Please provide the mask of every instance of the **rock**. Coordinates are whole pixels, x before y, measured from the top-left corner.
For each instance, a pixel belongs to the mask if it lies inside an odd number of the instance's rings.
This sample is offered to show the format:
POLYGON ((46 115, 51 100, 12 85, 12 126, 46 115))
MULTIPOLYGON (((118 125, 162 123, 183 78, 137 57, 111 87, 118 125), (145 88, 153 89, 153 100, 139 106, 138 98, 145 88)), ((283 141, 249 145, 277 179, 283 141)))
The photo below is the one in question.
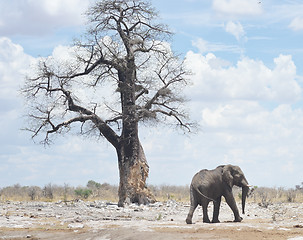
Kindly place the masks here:
POLYGON ((76 217, 74 221, 79 223, 82 222, 83 222, 81 218, 79 217, 77 217, 77 219, 76 217))
POLYGON ((80 229, 84 228, 84 224, 80 223, 70 223, 69 225, 68 223, 68 228, 75 229, 80 229))

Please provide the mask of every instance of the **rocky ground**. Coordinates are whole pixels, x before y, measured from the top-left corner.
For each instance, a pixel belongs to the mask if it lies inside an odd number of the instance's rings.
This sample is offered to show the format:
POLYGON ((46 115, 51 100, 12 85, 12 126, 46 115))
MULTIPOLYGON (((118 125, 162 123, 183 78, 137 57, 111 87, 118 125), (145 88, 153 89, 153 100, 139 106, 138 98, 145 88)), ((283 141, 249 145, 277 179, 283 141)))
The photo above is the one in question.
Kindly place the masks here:
MULTIPOLYGON (((59 202, 55 203, 43 202, 0 202, 0 239, 11 239, 15 240, 24 239, 42 239, 65 240, 69 239, 98 240, 131 240, 142 239, 146 240, 165 239, 169 240, 188 239, 272 239, 303 240, 303 204, 295 203, 272 204, 266 208, 254 203, 247 203, 246 213, 241 223, 234 223, 232 213, 226 204, 222 203, 220 214, 221 223, 213 224, 206 224, 202 222, 202 210, 200 206, 195 212, 192 225, 186 225, 185 220, 190 205, 173 201, 155 203, 147 206, 130 205, 120 209, 116 204, 103 201, 87 202, 79 201, 77 202, 59 202)), ((211 217, 212 205, 209 209, 211 217)))

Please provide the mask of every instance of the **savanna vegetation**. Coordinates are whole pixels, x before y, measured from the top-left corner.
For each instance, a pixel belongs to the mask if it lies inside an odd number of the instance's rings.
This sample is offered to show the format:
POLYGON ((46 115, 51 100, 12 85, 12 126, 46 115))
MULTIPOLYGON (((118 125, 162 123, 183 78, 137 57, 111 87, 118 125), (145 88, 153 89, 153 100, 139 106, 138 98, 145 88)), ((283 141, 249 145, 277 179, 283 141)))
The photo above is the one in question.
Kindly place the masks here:
MULTIPOLYGON (((105 183, 99 183, 90 179, 85 186, 79 186, 75 187, 67 184, 59 185, 49 183, 42 187, 36 186, 22 186, 18 184, 6 187, 0 188, 0 200, 5 201, 76 201, 80 199, 86 201, 102 200, 107 201, 118 202, 118 186, 105 183)), ((267 208, 270 204, 280 202, 284 203, 291 202, 303 202, 303 183, 300 185, 296 185, 295 188, 287 189, 281 187, 277 188, 259 187, 255 186, 251 190, 248 197, 248 202, 258 203, 262 207, 267 208)), ((157 185, 148 185, 157 201, 165 201, 172 200, 185 203, 189 202, 189 186, 157 185)), ((237 200, 241 201, 241 189, 236 187, 233 190, 237 200)))

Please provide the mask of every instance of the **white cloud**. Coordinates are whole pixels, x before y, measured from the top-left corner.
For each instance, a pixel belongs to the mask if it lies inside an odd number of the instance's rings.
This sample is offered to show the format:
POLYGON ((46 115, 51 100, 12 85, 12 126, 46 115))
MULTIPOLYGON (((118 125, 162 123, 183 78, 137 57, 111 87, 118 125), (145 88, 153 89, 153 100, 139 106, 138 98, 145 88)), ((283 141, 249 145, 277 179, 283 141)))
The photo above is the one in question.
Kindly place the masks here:
POLYGON ((162 131, 150 130, 150 134, 145 130, 142 134, 142 143, 145 148, 151 171, 151 181, 158 184, 171 182, 182 184, 182 178, 175 179, 176 174, 190 180, 194 173, 204 168, 211 169, 221 164, 233 164, 240 165, 251 185, 264 186, 283 186, 292 187, 296 184, 301 182, 301 176, 300 171, 303 166, 301 159, 303 152, 301 145, 303 137, 303 113, 302 109, 296 109, 287 104, 281 104, 269 110, 265 108, 257 101, 234 100, 236 101, 205 102, 201 101, 192 103, 192 110, 200 114, 202 131, 198 134, 190 137, 179 136, 164 129, 162 131))
POLYGON ((297 17, 293 19, 289 25, 289 29, 290 28, 295 31, 298 31, 303 30, 303 17, 297 17))
POLYGON ((27 55, 23 52, 23 48, 19 45, 14 43, 9 39, 3 36, 0 40, 0 99, 7 99, 14 100, 17 95, 17 90, 21 85, 25 75, 24 74, 28 69, 30 65, 34 60, 31 56, 27 55))
POLYGON ((213 52, 229 52, 238 53, 242 53, 242 49, 238 46, 234 45, 227 45, 220 43, 211 43, 201 38, 199 38, 197 39, 192 41, 192 45, 195 47, 197 47, 200 53, 213 52))
POLYGON ((194 41, 192 41, 192 45, 198 48, 198 49, 200 53, 204 53, 208 51, 209 51, 209 43, 205 40, 201 38, 198 39, 194 41))
POLYGON ((248 16, 246 15, 253 16, 258 15, 262 13, 262 7, 260 3, 259 5, 259 1, 253 0, 213 0, 213 4, 212 5, 214 10, 221 14, 225 15, 238 16, 248 16))
POLYGON ((238 22, 228 21, 225 26, 225 31, 233 35, 238 41, 243 37, 245 36, 245 32, 243 27, 240 22, 238 22))
MULTIPOLYGON (((267 177, 268 181, 266 184, 270 186, 277 184, 280 186, 290 185, 294 178, 287 183, 280 180, 281 176, 287 177, 288 174, 299 174, 297 168, 303 167, 300 160, 303 153, 301 146, 301 142, 303 138, 303 134, 301 130, 303 126, 303 111, 300 109, 293 109, 289 104, 282 104, 271 110, 264 109, 257 101, 233 101, 233 102, 217 104, 208 104, 209 106, 202 110, 202 124, 207 141, 203 141, 204 147, 204 151, 214 155, 216 159, 221 157, 221 162, 224 158, 225 163, 239 164, 246 167, 250 166, 249 175, 249 179, 257 185, 262 185, 262 183, 255 174, 263 168, 267 169, 271 166, 275 166, 275 171, 268 172, 267 177), (286 170, 284 165, 289 166, 288 162, 292 162, 296 167, 288 167, 286 170), (216 148, 218 152, 215 154, 216 148)), ((201 142, 194 147, 202 146, 201 142)), ((199 154, 203 156, 203 149, 199 154)), ((297 180, 299 183, 299 176, 297 180)))
POLYGON ((0 141, 3 148, 1 153, 5 153, 9 147, 4 146, 12 146, 20 141, 20 134, 19 130, 22 128, 21 124, 22 108, 23 104, 19 93, 20 87, 22 86, 25 76, 25 74, 29 68, 30 64, 35 60, 31 56, 27 55, 23 52, 23 48, 19 45, 13 43, 9 38, 2 37, 0 40, 0 124, 2 127, 2 132, 0 136, 0 141))
MULTIPOLYGON (((300 109, 294 109, 288 104, 282 104, 277 106, 271 110, 266 109, 260 105, 257 101, 250 100, 252 101, 238 100, 240 101, 232 101, 225 103, 219 103, 210 105, 202 110, 202 125, 207 127, 210 131, 217 132, 224 132, 221 130, 232 130, 235 136, 246 135, 257 136, 265 132, 269 132, 271 134, 263 135, 264 139, 268 138, 272 139, 279 135, 281 140, 289 137, 291 132, 294 135, 303 125, 303 111, 300 109)), ((285 152, 281 151, 277 151, 278 154, 284 154, 285 152)), ((230 139, 228 140, 235 139, 235 137, 230 139)), ((234 143, 231 140, 230 143, 234 143)))
POLYGON ((207 168, 211 168, 223 163, 230 163, 240 165, 247 176, 251 184, 261 186, 293 186, 301 181, 299 169, 303 167, 300 159, 303 153, 301 142, 303 138, 303 112, 301 108, 296 108, 291 105, 301 100, 302 90, 297 80, 296 66, 290 55, 280 55, 273 60, 274 65, 270 67, 266 66, 263 62, 248 58, 244 58, 238 61, 236 65, 222 66, 218 64, 214 67, 212 63, 218 59, 212 52, 205 55, 188 52, 186 62, 195 75, 192 76, 193 86, 188 89, 188 95, 192 98, 191 108, 195 118, 199 119, 203 130, 201 134, 190 141, 186 140, 186 150, 191 153, 192 164, 200 164, 207 168), (275 171, 266 171, 274 166, 275 171), (267 183, 263 182, 266 175, 267 183), (289 180, 283 181, 281 177, 289 180), (292 174, 292 178, 287 177, 292 174))
POLYGON ((61 16, 65 15, 69 17, 73 16, 76 17, 76 24, 82 23, 83 18, 82 20, 81 16, 86 9, 88 5, 89 0, 51 0, 53 1, 45 0, 40 1, 42 0, 37 1, 38 0, 35 1, 36 5, 39 1, 43 10, 51 16, 61 16))
POLYGON ((25 0, 23 1, 15 0, 9 1, 0 1, 0 34, 8 36, 21 34, 32 35, 36 35, 45 34, 51 32, 55 29, 61 27, 82 25, 84 22, 83 14, 87 9, 90 0, 25 0))
POLYGON ((258 61, 248 58, 244 58, 237 63, 236 66, 217 66, 213 69, 213 64, 217 59, 215 55, 210 53, 205 56, 191 52, 187 53, 186 62, 189 67, 195 74, 193 78, 194 83, 194 87, 189 90, 194 97, 202 99, 208 99, 214 101, 220 99, 244 99, 248 100, 252 99, 257 100, 264 100, 278 102, 294 102, 300 100, 302 90, 296 79, 296 67, 290 55, 281 55, 274 59, 275 66, 272 69, 264 65, 263 61, 258 61))

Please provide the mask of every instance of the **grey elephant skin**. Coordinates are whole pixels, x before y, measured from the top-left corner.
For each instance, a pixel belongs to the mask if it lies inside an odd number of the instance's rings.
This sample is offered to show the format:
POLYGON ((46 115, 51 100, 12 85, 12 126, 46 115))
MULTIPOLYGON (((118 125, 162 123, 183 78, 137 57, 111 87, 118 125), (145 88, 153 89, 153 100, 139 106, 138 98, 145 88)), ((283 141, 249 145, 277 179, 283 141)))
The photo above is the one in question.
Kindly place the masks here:
POLYGON ((223 196, 234 214, 234 222, 241 222, 242 218, 240 217, 236 202, 233 196, 232 189, 234 185, 242 187, 242 213, 244 214, 247 195, 249 191, 249 186, 247 181, 242 171, 239 166, 229 165, 220 165, 216 169, 210 170, 204 169, 195 174, 192 180, 190 187, 190 200, 191 204, 189 212, 185 222, 188 224, 192 224, 192 220, 193 214, 197 206, 201 205, 203 209, 203 222, 208 223, 218 223, 219 212, 221 200, 222 196, 223 196), (212 221, 210 221, 207 211, 208 205, 212 201, 214 205, 213 216, 212 221))

